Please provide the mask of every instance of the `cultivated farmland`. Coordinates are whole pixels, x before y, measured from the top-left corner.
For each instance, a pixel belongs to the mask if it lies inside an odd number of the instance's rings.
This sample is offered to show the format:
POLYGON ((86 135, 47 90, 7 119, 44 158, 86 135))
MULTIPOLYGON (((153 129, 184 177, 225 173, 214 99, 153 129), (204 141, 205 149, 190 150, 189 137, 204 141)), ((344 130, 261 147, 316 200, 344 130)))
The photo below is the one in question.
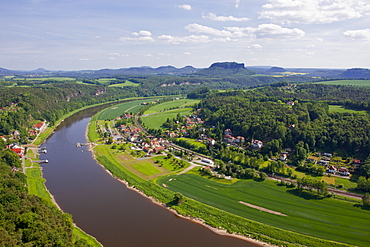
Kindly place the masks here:
POLYGON ((347 85, 354 86, 365 86, 370 87, 370 80, 338 80, 334 81, 328 81, 318 82, 317 84, 334 85, 342 85, 349 86, 347 85))
POLYGON ((143 99, 141 100, 137 100, 123 103, 113 106, 110 107, 104 110, 97 114, 97 116, 96 120, 106 120, 113 119, 121 115, 122 113, 127 112, 136 113, 142 106, 141 104, 144 102, 150 101, 150 99, 143 99))
POLYGON ((144 116, 146 114, 151 114, 168 110, 170 109, 187 107, 192 106, 195 104, 200 102, 200 100, 188 99, 182 99, 178 100, 175 100, 166 102, 156 105, 152 106, 151 108, 144 112, 144 116))
POLYGON ((287 188, 283 186, 278 186, 272 181, 258 182, 251 180, 241 180, 231 185, 222 184, 191 174, 182 174, 182 175, 162 177, 157 181, 159 185, 164 185, 171 190, 182 193, 186 196, 201 202, 246 218, 281 228, 321 238, 363 246, 367 246, 370 227, 368 223, 370 219, 370 214, 366 211, 350 203, 328 198, 320 200, 312 200, 303 198, 293 189, 287 188), (287 215, 283 216, 270 213, 247 206, 239 202, 247 203, 287 215))
POLYGON ((174 118, 178 115, 176 114, 184 115, 188 115, 192 113, 192 108, 178 108, 180 109, 176 109, 146 116, 141 118, 142 122, 148 130, 149 129, 160 129, 162 125, 168 118, 170 119, 174 118))

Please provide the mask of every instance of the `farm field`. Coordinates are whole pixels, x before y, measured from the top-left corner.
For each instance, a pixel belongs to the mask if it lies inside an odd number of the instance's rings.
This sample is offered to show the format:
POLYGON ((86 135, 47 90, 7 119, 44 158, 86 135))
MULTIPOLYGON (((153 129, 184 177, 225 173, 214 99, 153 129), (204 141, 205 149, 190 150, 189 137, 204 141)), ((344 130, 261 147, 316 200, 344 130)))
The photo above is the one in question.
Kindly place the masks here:
POLYGON ((126 80, 125 83, 113 84, 112 84, 107 87, 122 87, 120 88, 128 86, 132 86, 136 87, 140 85, 139 83, 135 83, 128 80, 126 80))
POLYGON ((328 81, 318 82, 317 84, 334 85, 342 85, 361 86, 365 86, 370 87, 370 80, 338 80, 334 81, 328 81))
POLYGON ((237 215, 273 226, 321 238, 362 246, 368 246, 370 242, 368 237, 370 233, 370 226, 368 223, 370 219, 370 215, 368 211, 349 203, 329 198, 318 200, 306 199, 297 195, 295 190, 281 186, 277 186, 274 181, 257 182, 253 180, 240 180, 233 184, 229 185, 214 182, 193 174, 181 174, 183 175, 161 177, 157 181, 157 183, 173 191, 182 193, 186 196, 201 202, 237 215), (247 206, 239 202, 247 203, 287 215, 285 216, 267 212, 247 206))
POLYGON ((142 107, 141 103, 146 102, 152 100, 150 99, 144 99, 140 100, 136 100, 127 102, 112 106, 103 110, 96 115, 96 120, 108 120, 113 119, 121 115, 122 113, 127 112, 135 113, 142 107))
POLYGON ((160 129, 163 123, 169 118, 171 119, 176 117, 178 113, 181 115, 188 115, 192 113, 193 112, 192 108, 178 108, 180 109, 176 109, 163 112, 143 117, 141 117, 142 122, 148 130, 149 129, 160 129))
POLYGON ((66 77, 30 77, 32 78, 26 77, 28 78, 13 78, 13 80, 18 81, 44 81, 48 80, 57 81, 76 81, 76 78, 66 77))
POLYGON ((345 108, 345 107, 338 105, 329 105, 329 112, 347 113, 352 113, 365 114, 368 112, 366 111, 354 110, 345 108))
POLYGON ((195 104, 200 102, 200 100, 188 99, 181 99, 179 100, 175 100, 166 102, 156 105, 152 106, 151 108, 144 112, 144 116, 146 114, 151 114, 164 111, 175 108, 182 108, 188 106, 192 106, 195 104))

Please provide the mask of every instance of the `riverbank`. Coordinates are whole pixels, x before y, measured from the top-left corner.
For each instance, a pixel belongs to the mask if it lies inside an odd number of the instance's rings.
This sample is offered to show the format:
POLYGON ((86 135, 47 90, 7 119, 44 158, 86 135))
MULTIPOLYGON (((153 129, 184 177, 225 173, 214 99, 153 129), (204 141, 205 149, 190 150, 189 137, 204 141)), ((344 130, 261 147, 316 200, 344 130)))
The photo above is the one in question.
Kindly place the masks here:
POLYGON ((241 217, 185 197, 184 202, 180 205, 174 205, 174 192, 162 187, 151 181, 147 181, 133 174, 120 164, 118 156, 121 154, 114 149, 111 149, 116 151, 107 152, 108 148, 105 148, 103 154, 94 149, 93 155, 94 159, 98 161, 98 164, 104 167, 110 175, 125 183, 128 188, 132 189, 151 200, 152 202, 164 207, 180 217, 199 223, 220 234, 227 234, 228 236, 241 237, 247 241, 255 241, 263 246, 269 245, 272 246, 352 246, 347 244, 337 242, 318 238, 278 228, 241 217))
MULTIPOLYGON (((237 234, 233 234, 229 233, 225 230, 220 229, 213 227, 209 225, 202 219, 189 216, 185 216, 178 213, 174 208, 168 207, 165 203, 158 201, 154 196, 149 196, 142 191, 137 188, 125 180, 118 177, 98 160, 94 151, 95 150, 90 150, 93 158, 109 175, 113 177, 118 181, 122 183, 129 189, 137 193, 151 201, 151 203, 166 209, 171 212, 176 216, 190 221, 197 224, 201 225, 207 228, 217 234, 224 236, 228 236, 237 238, 253 244, 257 246, 270 246, 270 247, 274 246, 255 239, 244 236, 237 234)), ((86 139, 87 137, 87 130, 86 132, 86 139)))

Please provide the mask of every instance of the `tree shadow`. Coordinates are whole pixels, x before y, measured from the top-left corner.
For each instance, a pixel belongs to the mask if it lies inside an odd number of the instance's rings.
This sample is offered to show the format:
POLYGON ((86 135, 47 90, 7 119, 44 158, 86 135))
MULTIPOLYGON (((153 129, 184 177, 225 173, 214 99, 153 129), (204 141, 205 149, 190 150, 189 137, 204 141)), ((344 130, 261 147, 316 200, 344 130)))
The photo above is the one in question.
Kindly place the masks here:
POLYGON ((306 200, 321 200, 327 197, 328 196, 322 195, 320 195, 315 192, 311 191, 301 190, 303 191, 296 189, 290 189, 292 190, 287 190, 287 192, 295 196, 301 197, 302 198, 306 200))
POLYGON ((355 204, 354 203, 354 207, 363 209, 364 210, 370 211, 370 206, 365 206, 362 204, 357 204, 359 203, 355 204))

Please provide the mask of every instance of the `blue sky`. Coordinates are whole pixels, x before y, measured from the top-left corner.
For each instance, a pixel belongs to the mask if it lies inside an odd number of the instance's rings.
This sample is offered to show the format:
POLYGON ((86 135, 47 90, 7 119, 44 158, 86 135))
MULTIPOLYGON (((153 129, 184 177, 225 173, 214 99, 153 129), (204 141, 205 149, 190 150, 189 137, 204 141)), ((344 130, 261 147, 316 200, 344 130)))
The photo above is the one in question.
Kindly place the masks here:
POLYGON ((210 66, 213 62, 230 61, 243 62, 247 66, 269 66, 317 68, 370 68, 370 5, 367 0, 196 0, 184 1, 174 0, 42 0, 1 0, 0 28, 0 67, 11 69, 33 70, 40 67, 55 70, 78 70, 85 69, 122 68, 138 66, 150 66, 154 67, 170 65, 181 67, 188 65, 201 68, 210 66))

